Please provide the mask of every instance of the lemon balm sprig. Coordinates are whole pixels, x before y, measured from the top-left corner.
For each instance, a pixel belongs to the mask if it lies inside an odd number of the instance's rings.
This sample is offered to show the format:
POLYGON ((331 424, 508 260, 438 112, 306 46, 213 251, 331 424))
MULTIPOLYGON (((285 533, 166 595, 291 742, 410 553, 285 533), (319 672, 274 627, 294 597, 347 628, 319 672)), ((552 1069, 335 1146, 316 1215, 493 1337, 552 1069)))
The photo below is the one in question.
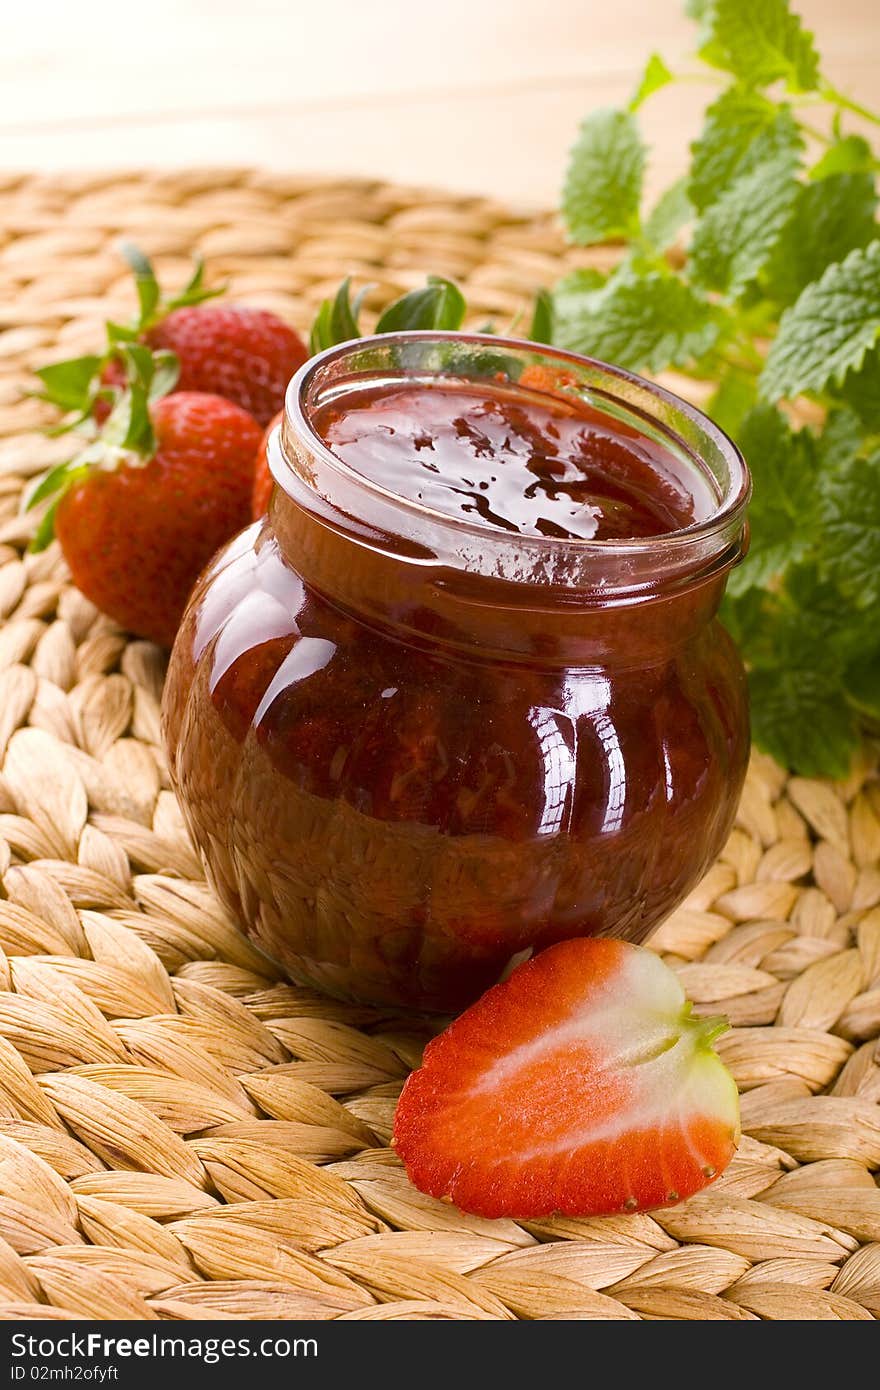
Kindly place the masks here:
POLYGON ((620 264, 609 274, 580 269, 555 286, 552 331, 557 344, 650 373, 674 367, 718 383, 708 409, 745 449, 754 475, 750 558, 733 575, 724 614, 750 661, 755 738, 783 762, 803 773, 844 774, 866 721, 880 723, 880 273, 880 228, 877 221, 877 152, 848 118, 880 125, 880 116, 825 79, 813 36, 785 0, 689 0, 686 9, 700 25, 697 47, 702 79, 721 85, 690 148, 689 170, 646 211, 642 203, 647 152, 638 123, 642 104, 672 82, 694 80, 696 72, 677 73, 653 53, 626 108, 593 112, 583 123, 571 155, 561 206, 571 239, 582 245, 611 241, 621 245, 620 264), (793 429, 790 405, 805 395, 821 408, 822 429, 793 429), (827 123, 812 123, 816 109, 827 112, 827 123))

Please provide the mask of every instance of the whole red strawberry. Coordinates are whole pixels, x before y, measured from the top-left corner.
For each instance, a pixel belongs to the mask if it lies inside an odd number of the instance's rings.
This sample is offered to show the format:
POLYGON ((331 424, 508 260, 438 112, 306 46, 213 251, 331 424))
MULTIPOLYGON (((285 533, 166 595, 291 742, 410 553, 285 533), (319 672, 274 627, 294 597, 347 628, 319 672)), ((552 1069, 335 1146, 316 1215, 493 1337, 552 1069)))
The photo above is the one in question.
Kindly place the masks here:
POLYGON ((53 470, 32 494, 29 505, 53 495, 56 499, 36 538, 36 548, 49 542, 53 526, 77 587, 103 611, 129 631, 167 646, 172 644, 187 598, 200 572, 214 552, 249 521, 254 461, 260 429, 247 411, 220 396, 197 392, 178 392, 148 403, 146 389, 137 382, 123 395, 99 438, 68 464, 53 470))
POLYGON ((274 483, 268 462, 268 441, 273 431, 282 421, 284 413, 279 411, 269 423, 263 434, 256 454, 252 500, 252 516, 255 521, 261 518, 267 511, 274 483))
MULTIPOLYGON (((273 313, 243 306, 199 305, 175 309, 143 335, 143 340, 151 349, 172 351, 179 360, 179 378, 176 390, 210 392, 220 395, 246 409, 263 426, 281 410, 288 381, 308 356, 306 347, 296 332, 273 313)), ((102 369, 102 384, 117 387, 124 379, 124 370, 115 358, 102 369)), ((106 404, 98 400, 95 411, 99 420, 109 412, 106 404)))
POLYGON ((308 356, 306 346, 295 331, 273 313, 241 306, 210 305, 176 308, 146 333, 145 340, 151 348, 170 350, 177 355, 180 364, 179 391, 210 391, 229 399, 248 411, 264 427, 282 407, 287 383, 308 356))
POLYGON ((282 408, 287 383, 309 354, 301 337, 276 314, 257 308, 203 303, 223 292, 203 285, 203 268, 199 261, 191 280, 178 295, 164 299, 150 261, 133 245, 122 249, 134 273, 140 310, 130 326, 108 323, 106 352, 53 365, 37 373, 43 380, 45 398, 67 410, 76 409, 84 416, 92 413, 100 424, 109 416, 115 394, 125 383, 124 351, 127 345, 142 344, 156 352, 174 353, 178 363, 177 390, 208 392, 226 397, 250 412, 263 427, 282 408))

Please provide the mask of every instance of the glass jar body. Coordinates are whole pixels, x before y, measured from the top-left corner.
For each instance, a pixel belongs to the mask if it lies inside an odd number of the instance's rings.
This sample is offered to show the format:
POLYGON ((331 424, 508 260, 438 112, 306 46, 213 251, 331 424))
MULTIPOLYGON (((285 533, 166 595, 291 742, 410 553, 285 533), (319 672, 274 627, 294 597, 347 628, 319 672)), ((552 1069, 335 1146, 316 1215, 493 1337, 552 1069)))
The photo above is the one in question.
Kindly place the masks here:
POLYGON ((285 423, 269 444, 276 485, 268 517, 234 540, 210 565, 193 595, 172 655, 163 708, 172 782, 215 889, 250 937, 295 979, 347 998, 420 1009, 456 1011, 498 979, 514 956, 571 936, 602 933, 641 942, 700 879, 729 834, 745 773, 749 743, 745 676, 736 649, 715 618, 728 572, 741 553, 748 476, 733 446, 702 416, 661 389, 611 368, 530 344, 446 334, 398 334, 352 344, 315 359, 291 383, 285 423), (525 402, 573 393, 591 409, 614 412, 632 433, 653 432, 706 468, 720 503, 712 521, 640 542, 571 542, 490 532, 401 499, 345 469, 310 428, 310 413, 364 381, 452 375, 492 390, 516 390, 525 402))
MULTIPOLYGON (((640 658, 571 667, 464 652, 441 643, 402 641, 334 605, 310 588, 284 558, 268 521, 241 536, 215 563, 196 592, 174 653, 166 690, 166 727, 174 784, 213 885, 253 940, 296 979, 346 997, 426 1009, 457 1010, 496 980, 514 954, 571 936, 601 932, 640 942, 688 894, 723 845, 735 813, 749 751, 745 674, 731 640, 714 618, 640 658)), ((615 614, 607 614, 608 644, 614 647, 615 614)))

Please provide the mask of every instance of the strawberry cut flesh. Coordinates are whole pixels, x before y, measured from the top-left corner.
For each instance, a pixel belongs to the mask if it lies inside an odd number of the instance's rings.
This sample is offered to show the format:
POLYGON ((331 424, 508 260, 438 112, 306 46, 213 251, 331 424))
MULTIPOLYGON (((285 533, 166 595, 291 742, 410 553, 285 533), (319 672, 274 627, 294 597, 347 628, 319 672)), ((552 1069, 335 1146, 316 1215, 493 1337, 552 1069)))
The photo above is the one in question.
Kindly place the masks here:
POLYGON ((558 944, 517 968, 507 981, 493 988, 427 1047, 422 1067, 409 1077, 398 1105, 394 1134, 396 1148, 417 1188, 480 1216, 534 1218, 555 1212, 581 1216, 643 1210, 670 1205, 706 1186, 729 1162, 739 1137, 738 1100, 735 1084, 711 1046, 724 1021, 694 1018, 677 977, 653 952, 612 940, 581 939, 558 944))

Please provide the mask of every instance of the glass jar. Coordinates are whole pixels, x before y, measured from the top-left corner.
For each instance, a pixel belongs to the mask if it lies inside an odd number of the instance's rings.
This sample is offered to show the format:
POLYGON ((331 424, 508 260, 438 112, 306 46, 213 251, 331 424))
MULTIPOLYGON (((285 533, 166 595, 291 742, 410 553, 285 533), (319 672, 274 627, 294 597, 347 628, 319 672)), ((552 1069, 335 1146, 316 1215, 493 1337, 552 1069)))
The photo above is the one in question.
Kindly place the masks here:
POLYGON ((220 551, 194 592, 172 655, 163 709, 172 781, 212 884, 251 938, 295 979, 347 998, 431 1010, 458 1010, 499 978, 513 957, 570 936, 601 933, 641 942, 699 880, 728 836, 744 777, 749 745, 746 683, 739 655, 715 617, 729 570, 743 554, 749 475, 735 447, 707 417, 658 386, 600 363, 529 343, 474 335, 404 332, 351 342, 310 360, 289 385, 284 423, 269 442, 275 486, 269 514, 220 551), (515 534, 456 519, 390 492, 335 458, 314 429, 315 411, 363 384, 450 381, 525 387, 533 399, 572 396, 703 469, 717 500, 708 519, 647 539, 594 542, 515 534))

